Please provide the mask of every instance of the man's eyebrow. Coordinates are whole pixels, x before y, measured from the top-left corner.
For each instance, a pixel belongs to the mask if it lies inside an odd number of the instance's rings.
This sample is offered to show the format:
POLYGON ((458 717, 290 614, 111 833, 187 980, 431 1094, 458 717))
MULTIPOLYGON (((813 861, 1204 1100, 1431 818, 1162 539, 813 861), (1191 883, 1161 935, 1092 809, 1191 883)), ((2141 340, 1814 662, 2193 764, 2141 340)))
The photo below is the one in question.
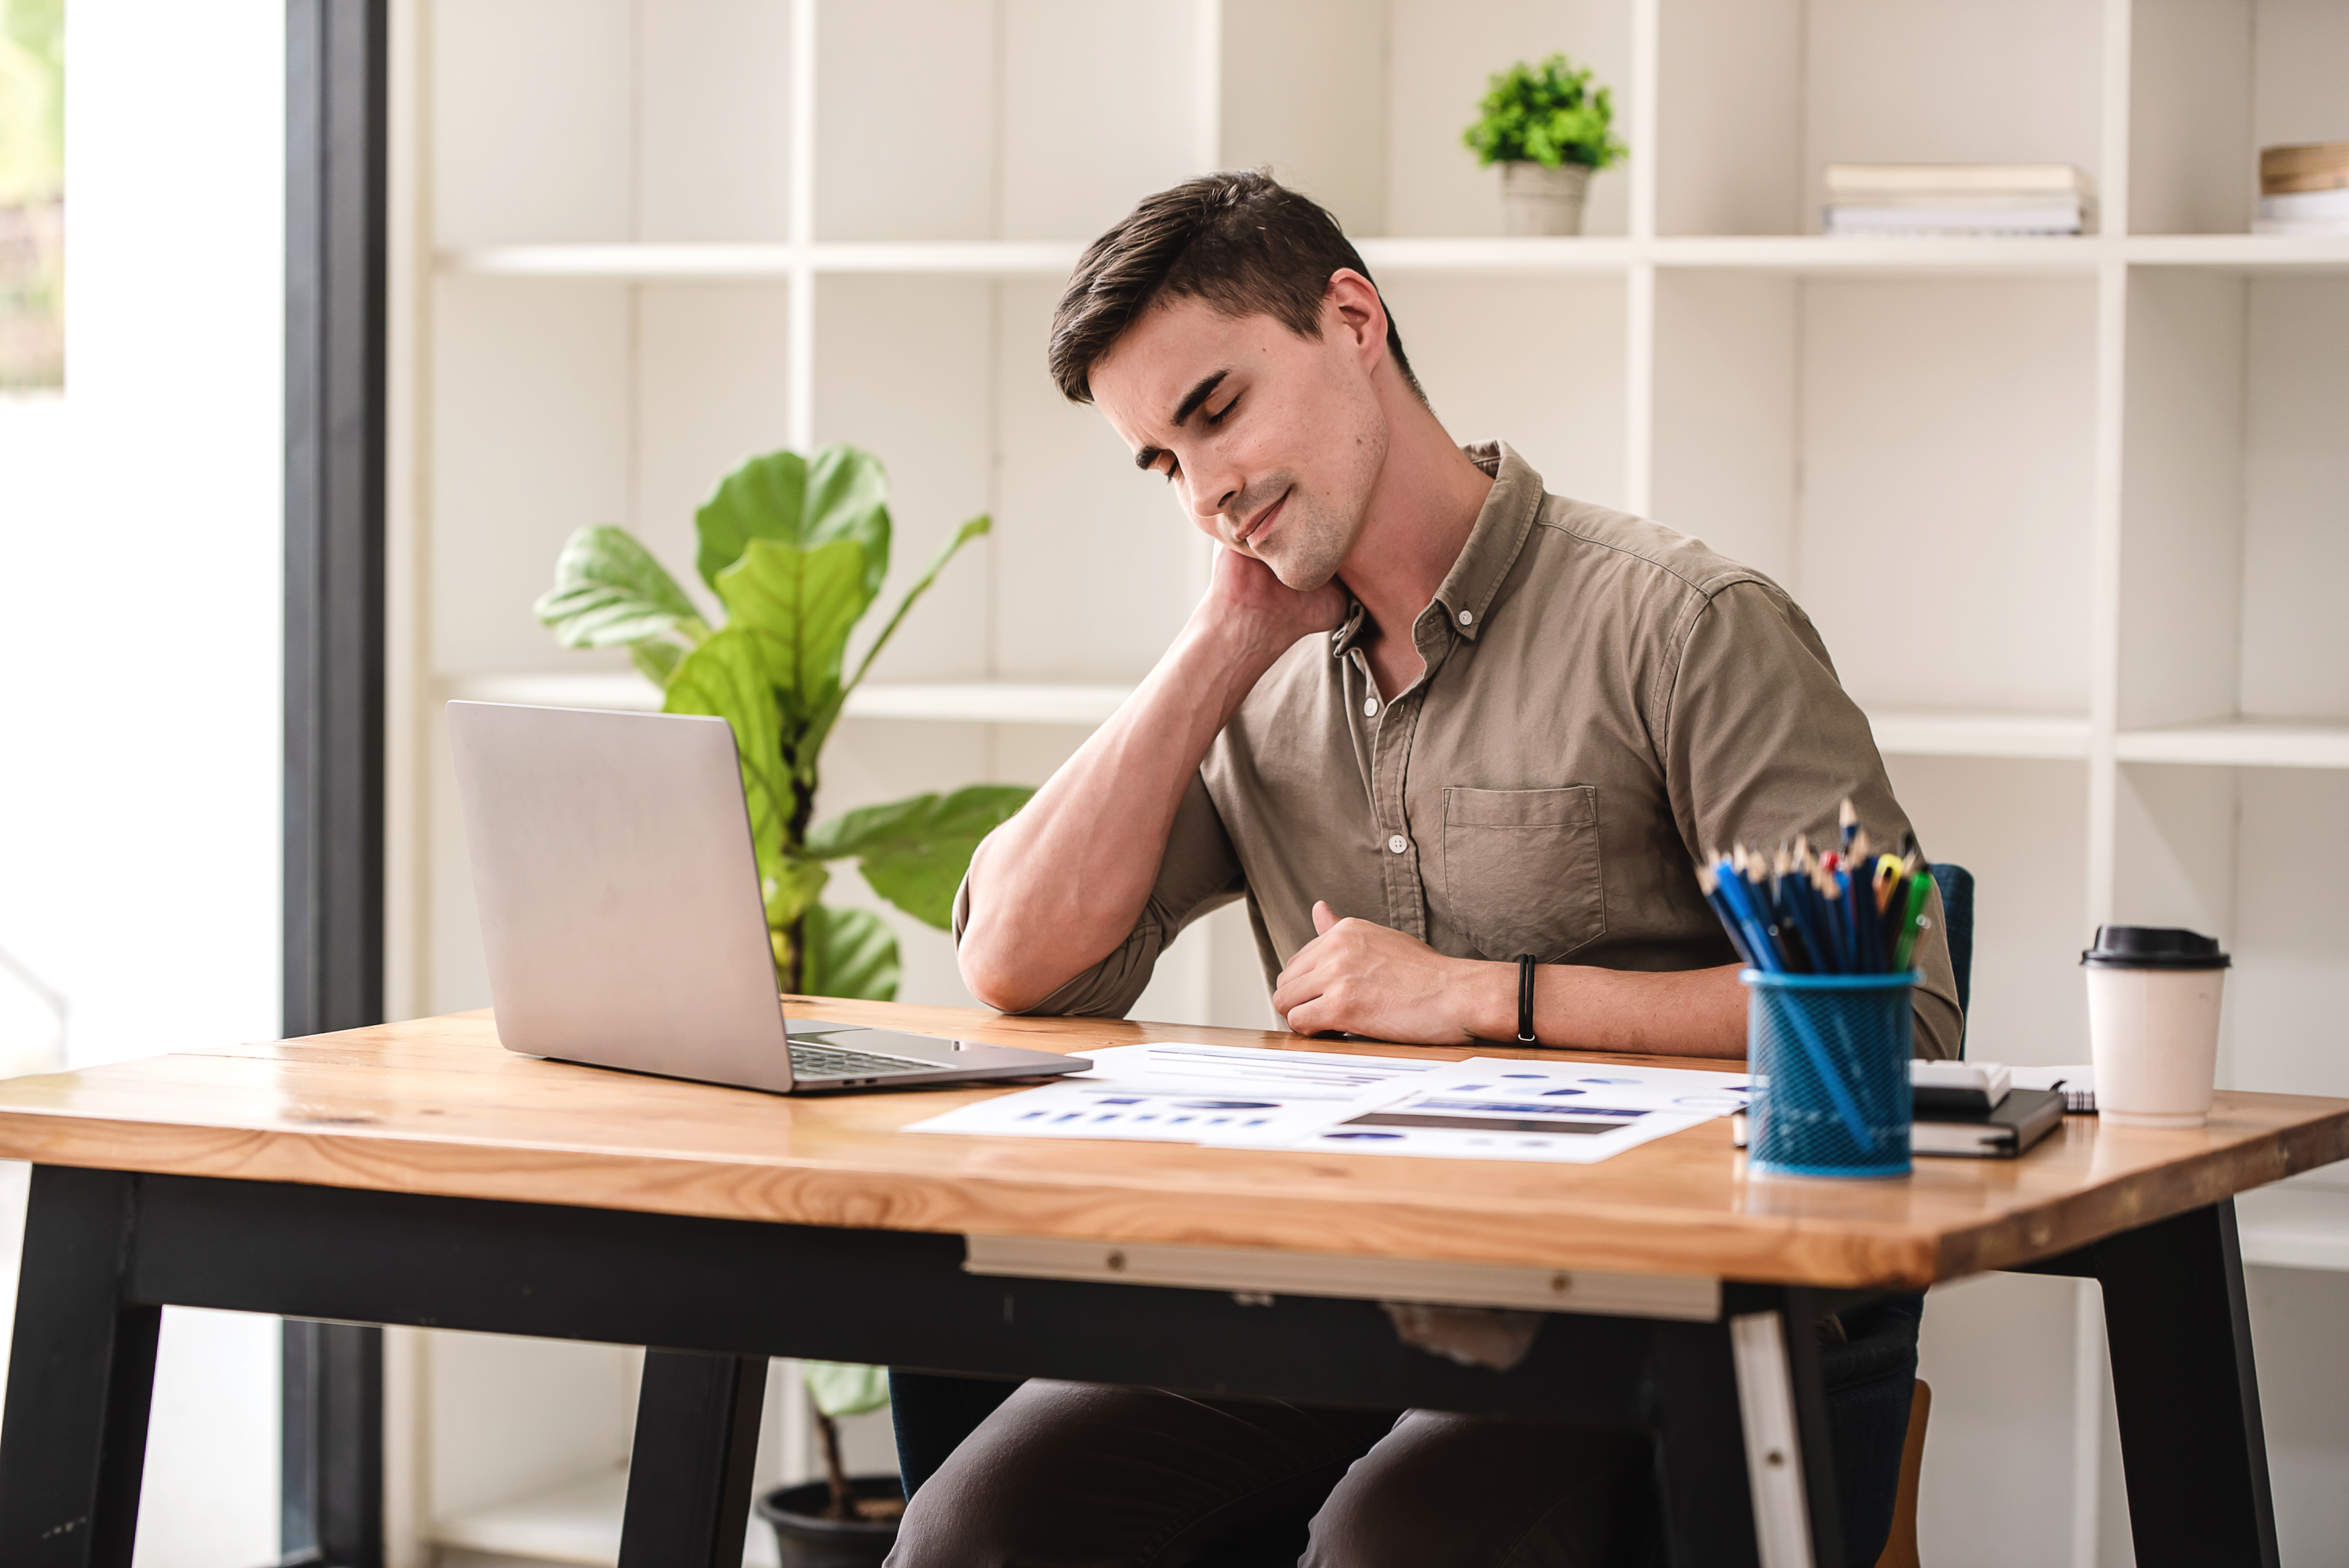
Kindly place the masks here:
MULTIPOLYGON (((1170 424, 1179 429, 1199 408, 1230 373, 1226 368, 1208 375, 1190 389, 1171 417, 1170 424)), ((1135 467, 1145 472, 1153 470, 1160 458, 1165 455, 1164 449, 1145 445, 1134 453, 1135 467)))
POLYGON ((1170 421, 1171 425, 1179 428, 1196 411, 1230 372, 1227 369, 1218 370, 1205 378, 1192 389, 1174 412, 1170 421))

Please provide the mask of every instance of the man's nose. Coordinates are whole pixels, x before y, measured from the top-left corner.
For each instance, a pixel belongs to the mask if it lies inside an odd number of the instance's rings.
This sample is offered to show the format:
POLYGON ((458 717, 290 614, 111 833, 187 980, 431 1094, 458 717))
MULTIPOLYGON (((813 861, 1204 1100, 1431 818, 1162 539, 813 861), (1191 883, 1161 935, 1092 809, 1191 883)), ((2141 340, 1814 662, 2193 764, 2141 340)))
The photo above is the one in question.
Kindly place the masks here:
POLYGON ((1191 493, 1191 508, 1198 516, 1209 518, 1231 513, 1245 493, 1244 477, 1227 465, 1205 466, 1195 472, 1191 493))

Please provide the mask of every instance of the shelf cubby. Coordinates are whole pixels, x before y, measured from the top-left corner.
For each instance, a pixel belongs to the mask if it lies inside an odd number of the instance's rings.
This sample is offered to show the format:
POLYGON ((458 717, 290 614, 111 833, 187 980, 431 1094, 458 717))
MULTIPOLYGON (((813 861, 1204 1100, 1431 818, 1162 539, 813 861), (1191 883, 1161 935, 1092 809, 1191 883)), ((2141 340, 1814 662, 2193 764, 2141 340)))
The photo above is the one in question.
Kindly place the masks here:
POLYGON ((2098 0, 1975 0, 1975 4, 1884 5, 1868 0, 1680 0, 1661 5, 1656 232, 1669 235, 1817 234, 1826 163, 1849 161, 2063 162, 2097 175, 2103 161, 2101 107, 2106 6, 2098 0))
POLYGON ((2349 713, 2349 627, 2332 603, 2331 585, 2349 571, 2349 452, 2339 433, 2349 427, 2349 276, 2247 275, 2229 269, 2132 269, 2127 279, 2127 372, 2125 395, 2117 685, 2122 754, 2149 760, 2335 766, 2349 713))
POLYGON ((1869 710, 2074 715, 2089 710, 2090 639, 2081 614, 2090 581, 2095 428, 2095 298, 2088 280, 1795 277, 1671 273, 1655 286, 1653 514, 1776 576, 1805 607, 1824 635, 1847 688, 1869 710))
POLYGON ((2257 152, 2262 146, 2349 138, 2343 61, 2349 58, 2349 10, 2325 0, 2196 0, 2191 4, 2139 4, 2130 6, 2130 224, 2135 233, 2152 234, 2240 234, 2249 229, 2257 194, 2257 152))

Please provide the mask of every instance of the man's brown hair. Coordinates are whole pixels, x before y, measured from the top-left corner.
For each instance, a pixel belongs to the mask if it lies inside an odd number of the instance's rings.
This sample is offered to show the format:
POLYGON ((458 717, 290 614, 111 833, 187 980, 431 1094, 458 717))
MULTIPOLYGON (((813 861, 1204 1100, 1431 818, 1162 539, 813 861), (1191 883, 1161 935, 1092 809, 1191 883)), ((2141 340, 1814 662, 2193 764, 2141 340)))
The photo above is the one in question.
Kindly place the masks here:
MULTIPOLYGON (((1133 323, 1159 301, 1197 297, 1226 317, 1268 314, 1302 337, 1319 337, 1319 312, 1333 274, 1343 267, 1371 276, 1332 214, 1258 171, 1205 174, 1145 198, 1085 251, 1054 312, 1047 360, 1057 385, 1072 402, 1091 403, 1090 370, 1133 323)), ((1406 382, 1423 398, 1390 313, 1386 347, 1406 382)))

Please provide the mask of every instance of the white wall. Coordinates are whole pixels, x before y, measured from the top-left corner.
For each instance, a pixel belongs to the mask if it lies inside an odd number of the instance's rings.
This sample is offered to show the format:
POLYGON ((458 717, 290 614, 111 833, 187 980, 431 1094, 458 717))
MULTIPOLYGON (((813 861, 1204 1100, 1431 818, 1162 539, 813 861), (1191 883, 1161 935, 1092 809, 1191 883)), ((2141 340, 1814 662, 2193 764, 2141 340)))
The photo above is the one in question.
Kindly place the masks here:
MULTIPOLYGON (((0 403, 0 555, 12 589, 0 639, 0 943, 70 1002, 69 1061, 83 1065, 278 1033, 280 501, 284 5, 264 0, 202 6, 113 0, 68 6, 67 393, 61 401, 0 403)), ((277 1554, 277 1337, 274 1319, 167 1313, 141 1515, 139 1568, 249 1568, 277 1554)), ((18 996, 0 1008, 0 1057, 47 1044, 47 1017, 18 996)), ((13 1260, 22 1200, 5 1203, 0 1244, 13 1260)))

